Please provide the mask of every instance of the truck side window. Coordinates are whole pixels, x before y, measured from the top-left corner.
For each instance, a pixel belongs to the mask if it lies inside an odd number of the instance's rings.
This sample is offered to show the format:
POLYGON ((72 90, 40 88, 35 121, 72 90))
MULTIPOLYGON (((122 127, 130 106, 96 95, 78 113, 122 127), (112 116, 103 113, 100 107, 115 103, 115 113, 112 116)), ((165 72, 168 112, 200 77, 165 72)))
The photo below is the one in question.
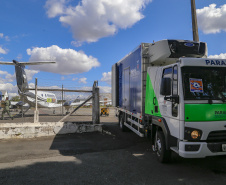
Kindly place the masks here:
POLYGON ((164 69, 163 73, 163 77, 161 78, 171 78, 172 80, 172 67, 164 69))
MULTIPOLYGON (((170 68, 168 68, 164 69, 163 73, 162 78, 171 78, 172 80, 172 76, 173 70, 171 66, 170 68)), ((172 95, 172 91, 171 89, 171 93, 172 95)))
MULTIPOLYGON (((173 74, 172 79, 173 77, 172 82, 172 91, 173 95, 172 93, 173 96, 178 95, 178 73, 177 66, 174 66, 173 69, 173 74)), ((177 103, 173 101, 172 102, 172 116, 177 117, 178 115, 178 103, 177 103)))
POLYGON ((173 78, 172 82, 173 82, 172 87, 173 89, 172 88, 173 94, 174 95, 178 95, 178 77, 177 70, 177 66, 174 66, 173 69, 173 78))

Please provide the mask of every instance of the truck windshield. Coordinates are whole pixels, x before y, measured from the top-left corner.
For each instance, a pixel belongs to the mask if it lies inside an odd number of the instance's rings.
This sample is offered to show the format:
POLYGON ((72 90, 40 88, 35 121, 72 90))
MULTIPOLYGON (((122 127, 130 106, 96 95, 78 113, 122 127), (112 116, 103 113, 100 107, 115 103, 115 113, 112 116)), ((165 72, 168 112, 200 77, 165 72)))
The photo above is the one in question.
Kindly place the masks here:
POLYGON ((222 67, 183 67, 182 70, 183 89, 184 93, 184 99, 187 100, 221 100, 226 103, 226 68, 222 67))

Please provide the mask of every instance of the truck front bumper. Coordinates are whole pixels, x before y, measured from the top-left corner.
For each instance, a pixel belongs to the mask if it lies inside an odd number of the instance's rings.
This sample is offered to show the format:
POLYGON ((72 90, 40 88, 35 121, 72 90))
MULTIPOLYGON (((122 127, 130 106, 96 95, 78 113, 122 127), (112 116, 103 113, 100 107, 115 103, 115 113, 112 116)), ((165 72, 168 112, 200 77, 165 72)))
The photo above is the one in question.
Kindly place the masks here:
POLYGON ((212 143, 202 142, 190 142, 180 141, 179 144, 179 152, 178 152, 181 157, 188 158, 203 158, 209 156, 215 156, 222 155, 226 155, 226 142, 216 142, 212 143))

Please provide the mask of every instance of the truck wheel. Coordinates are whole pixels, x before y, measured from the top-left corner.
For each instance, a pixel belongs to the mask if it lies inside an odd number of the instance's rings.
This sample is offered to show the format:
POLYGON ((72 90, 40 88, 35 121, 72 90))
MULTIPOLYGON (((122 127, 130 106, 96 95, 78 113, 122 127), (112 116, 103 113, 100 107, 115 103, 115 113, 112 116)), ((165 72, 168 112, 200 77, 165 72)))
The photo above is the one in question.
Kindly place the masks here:
POLYGON ((155 139, 155 146, 154 146, 155 148, 158 160, 162 163, 166 163, 170 161, 171 157, 171 151, 166 149, 165 137, 162 131, 157 131, 155 139))
POLYGON ((119 124, 120 128, 123 132, 127 131, 127 128, 124 124, 124 115, 122 114, 120 115, 119 124))

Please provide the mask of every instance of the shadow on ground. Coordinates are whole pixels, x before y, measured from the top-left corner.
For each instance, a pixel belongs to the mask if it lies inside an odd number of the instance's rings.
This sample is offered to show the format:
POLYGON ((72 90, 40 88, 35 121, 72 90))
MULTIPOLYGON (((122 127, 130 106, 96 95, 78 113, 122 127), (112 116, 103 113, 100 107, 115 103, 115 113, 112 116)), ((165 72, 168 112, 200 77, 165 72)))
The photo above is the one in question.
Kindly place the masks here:
POLYGON ((114 150, 127 148, 138 144, 139 143, 146 142, 146 139, 138 137, 138 136, 131 132, 124 132, 126 133, 119 132, 119 127, 115 124, 105 124, 107 125, 103 125, 103 131, 102 133, 98 132, 86 133, 77 134, 65 135, 56 135, 50 148, 50 150, 57 150, 63 155, 73 155, 85 153, 96 152, 104 151, 109 150, 114 150))
POLYGON ((49 152, 58 151, 58 154, 50 155, 46 155, 40 159, 38 156, 32 157, 24 162, 16 162, 10 167, 0 167, 0 184, 79 184, 118 185, 143 185, 148 184, 169 185, 174 185, 178 184, 185 185, 210 185, 214 184, 221 185, 226 185, 226 157, 214 157, 202 159, 184 159, 173 156, 173 162, 166 164, 160 164, 157 160, 155 155, 151 150, 149 142, 145 139, 139 137, 132 132, 122 133, 116 124, 105 124, 103 128, 104 132, 87 133, 64 135, 57 135, 53 140, 49 148, 49 152))

